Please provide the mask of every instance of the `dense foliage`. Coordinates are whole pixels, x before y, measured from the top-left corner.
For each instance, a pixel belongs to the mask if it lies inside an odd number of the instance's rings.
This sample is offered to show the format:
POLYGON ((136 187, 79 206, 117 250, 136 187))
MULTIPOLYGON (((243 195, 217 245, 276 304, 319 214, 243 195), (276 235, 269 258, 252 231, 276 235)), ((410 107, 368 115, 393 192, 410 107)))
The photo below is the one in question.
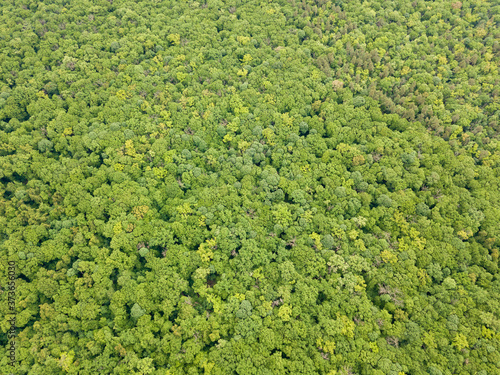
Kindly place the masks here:
MULTIPOLYGON (((500 75, 500 4, 495 0, 447 1, 363 1, 287 0, 251 1, 11 0, 2 2, 0 21, 0 242, 2 286, 10 260, 16 263, 17 374, 395 374, 498 374, 500 370, 500 283, 498 267, 500 238, 500 75)), ((7 352, 7 293, 1 293, 0 369, 12 373, 7 352)))

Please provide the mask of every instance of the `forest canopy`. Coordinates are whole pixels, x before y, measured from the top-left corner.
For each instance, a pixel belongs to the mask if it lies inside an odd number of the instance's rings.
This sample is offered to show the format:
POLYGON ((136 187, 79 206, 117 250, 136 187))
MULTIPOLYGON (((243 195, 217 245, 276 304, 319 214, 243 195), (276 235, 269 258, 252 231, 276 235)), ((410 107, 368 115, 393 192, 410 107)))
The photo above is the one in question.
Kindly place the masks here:
POLYGON ((493 0, 436 1, 216 0, 199 1, 149 0, 9 0, 0 4, 0 367, 4 373, 29 374, 269 375, 273 374, 484 375, 500 373, 500 283, 498 266, 500 241, 500 4, 493 0), (15 338, 10 338, 12 312, 7 285, 10 264, 15 264, 15 338), (11 363, 10 344, 15 343, 15 363, 11 363))

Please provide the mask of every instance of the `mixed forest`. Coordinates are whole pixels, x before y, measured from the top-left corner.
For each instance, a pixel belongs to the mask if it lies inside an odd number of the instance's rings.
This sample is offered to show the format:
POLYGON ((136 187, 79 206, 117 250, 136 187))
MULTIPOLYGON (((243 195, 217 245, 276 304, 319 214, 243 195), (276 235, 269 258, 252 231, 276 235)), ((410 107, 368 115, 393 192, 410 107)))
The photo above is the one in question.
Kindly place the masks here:
POLYGON ((500 280, 498 267, 500 240, 500 2, 493 0, 348 0, 186 0, 4 0, 0 6, 0 367, 4 374, 270 375, 275 374, 343 375, 491 375, 500 373, 500 280), (11 336, 10 296, 15 295, 15 338, 11 336), (9 265, 15 265, 15 289, 7 288, 9 265), (8 348, 15 342, 14 361, 8 348))

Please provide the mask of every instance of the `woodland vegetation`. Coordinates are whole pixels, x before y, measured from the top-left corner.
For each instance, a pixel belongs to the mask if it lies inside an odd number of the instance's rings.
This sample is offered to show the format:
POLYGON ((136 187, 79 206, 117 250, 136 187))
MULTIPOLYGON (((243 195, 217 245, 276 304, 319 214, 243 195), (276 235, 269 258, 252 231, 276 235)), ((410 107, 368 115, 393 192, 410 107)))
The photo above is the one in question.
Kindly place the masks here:
POLYGON ((5 0, 0 7, 0 284, 0 366, 2 373, 31 374, 269 375, 274 374, 487 375, 500 373, 500 282, 498 266, 500 241, 500 2, 493 0, 435 1, 217 0, 197 1, 151 0, 5 0), (16 367, 9 367, 7 332, 9 328, 6 281, 9 260, 16 263, 16 367))

